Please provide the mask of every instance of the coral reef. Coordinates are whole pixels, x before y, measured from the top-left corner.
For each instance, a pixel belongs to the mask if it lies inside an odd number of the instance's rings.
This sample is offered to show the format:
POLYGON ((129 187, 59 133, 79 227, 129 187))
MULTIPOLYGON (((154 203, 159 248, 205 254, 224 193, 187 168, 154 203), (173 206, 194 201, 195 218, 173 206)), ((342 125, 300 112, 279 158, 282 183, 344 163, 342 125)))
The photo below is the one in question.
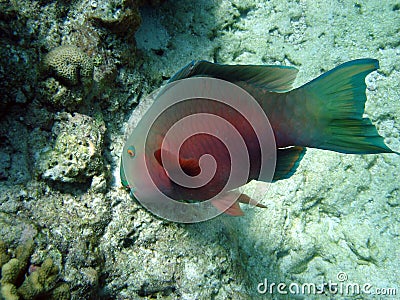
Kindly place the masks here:
MULTIPOLYGON (((18 246, 15 252, 15 258, 12 258, 2 265, 1 270, 0 288, 2 297, 6 300, 33 300, 41 298, 65 300, 70 299, 69 284, 59 282, 59 268, 53 262, 51 258, 46 258, 40 266, 29 265, 30 259, 34 249, 34 244, 33 240, 28 240, 25 244, 18 246), (28 271, 29 276, 25 276, 28 271)), ((0 256, 6 249, 4 242, 0 241, 0 256)))
POLYGON ((43 179, 65 182, 84 182, 96 175, 100 175, 103 171, 103 160, 102 156, 103 138, 105 130, 105 125, 101 118, 94 119, 88 116, 76 113, 72 115, 68 113, 59 113, 56 118, 56 122, 53 127, 52 131, 56 137, 53 149, 47 151, 41 155, 38 164, 38 169, 43 179))
POLYGON ((70 110, 76 109, 85 100, 91 98, 91 94, 94 81, 93 78, 94 65, 92 59, 78 47, 70 45, 64 45, 55 48, 46 54, 42 62, 41 69, 41 73, 44 79, 38 85, 39 99, 45 104, 49 104, 54 107, 60 109, 60 108, 70 110))
POLYGON ((3 150, 1 150, 0 153, 0 180, 3 180, 8 178, 8 174, 10 167, 11 162, 11 158, 9 154, 3 150))
POLYGON ((78 47, 71 45, 63 45, 52 50, 47 54, 43 60, 43 72, 50 76, 53 76, 61 82, 68 86, 74 86, 81 83, 85 86, 91 86, 93 82, 93 63, 90 57, 79 49, 78 47))

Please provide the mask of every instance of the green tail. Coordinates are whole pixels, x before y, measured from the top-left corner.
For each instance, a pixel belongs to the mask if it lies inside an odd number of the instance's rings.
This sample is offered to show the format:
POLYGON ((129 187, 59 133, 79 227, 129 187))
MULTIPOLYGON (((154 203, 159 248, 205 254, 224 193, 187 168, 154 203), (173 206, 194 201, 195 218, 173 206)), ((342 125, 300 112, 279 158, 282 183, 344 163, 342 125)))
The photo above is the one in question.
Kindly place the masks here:
POLYGON ((364 108, 366 98, 365 89, 366 91, 365 77, 371 72, 379 68, 379 62, 374 59, 360 59, 345 63, 333 69, 301 87, 296 91, 306 99, 313 99, 308 102, 309 110, 313 112, 318 121, 316 125, 316 130, 318 138, 313 141, 307 146, 330 150, 345 153, 363 154, 380 153, 392 153, 393 151, 386 146, 383 139, 378 133, 375 127, 368 118, 363 118, 364 108))

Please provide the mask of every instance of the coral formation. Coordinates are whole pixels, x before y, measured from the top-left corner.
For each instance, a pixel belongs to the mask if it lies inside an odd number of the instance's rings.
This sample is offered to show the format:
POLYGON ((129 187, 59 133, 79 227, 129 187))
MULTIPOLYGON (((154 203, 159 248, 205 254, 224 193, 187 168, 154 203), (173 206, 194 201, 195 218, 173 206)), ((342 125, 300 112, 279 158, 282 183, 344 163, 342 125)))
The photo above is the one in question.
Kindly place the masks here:
POLYGON ((39 99, 44 103, 49 103, 52 107, 70 110, 76 109, 86 99, 90 99, 94 81, 93 77, 94 67, 92 59, 78 47, 70 45, 63 45, 55 48, 45 55, 41 67, 41 72, 44 79, 38 85, 38 91, 39 99))
POLYGON ((58 267, 54 265, 52 259, 49 258, 44 261, 40 267, 26 278, 21 286, 17 290, 20 295, 25 299, 33 299, 44 291, 48 291, 53 288, 57 278, 59 271, 58 267))
POLYGON ((0 268, 2 268, 4 264, 8 262, 10 260, 10 256, 8 252, 7 253, 7 248, 5 243, 4 242, 0 240, 0 268))
POLYGON ((88 116, 76 113, 72 115, 68 113, 59 113, 56 118, 57 122, 53 125, 53 132, 56 136, 55 143, 53 149, 42 154, 38 163, 38 168, 42 178, 56 181, 67 182, 85 182, 94 176, 102 173, 103 167, 102 150, 105 127, 104 123, 101 118, 94 119, 88 116))
POLYGON ((78 47, 71 45, 66 45, 57 47, 49 52, 45 57, 43 61, 43 72, 49 72, 48 75, 52 75, 61 82, 68 86, 74 86, 81 83, 85 86, 90 86, 93 82, 93 63, 90 57, 79 49, 78 47))
MULTIPOLYGON (((65 300, 70 299, 69 285, 65 283, 59 283, 58 281, 59 269, 53 262, 51 258, 45 259, 41 266, 35 266, 28 269, 29 261, 34 249, 34 244, 33 240, 29 240, 24 244, 19 246, 15 251, 15 258, 11 258, 8 262, 1 266, 1 278, 0 282, 1 286, 1 296, 6 300, 17 300, 21 299, 28 300, 32 300, 45 297, 47 299, 58 299, 65 300), (29 272, 29 276, 24 275, 29 272)), ((0 254, 7 250, 4 242, 0 241, 0 254)))

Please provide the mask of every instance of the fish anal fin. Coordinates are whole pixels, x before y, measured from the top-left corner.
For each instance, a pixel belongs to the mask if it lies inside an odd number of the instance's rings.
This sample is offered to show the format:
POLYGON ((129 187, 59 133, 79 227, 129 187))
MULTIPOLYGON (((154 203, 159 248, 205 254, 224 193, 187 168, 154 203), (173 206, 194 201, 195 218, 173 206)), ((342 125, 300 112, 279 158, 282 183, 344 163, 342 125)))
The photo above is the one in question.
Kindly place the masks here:
POLYGON ((297 146, 281 149, 277 149, 277 156, 276 167, 273 179, 275 181, 288 178, 293 175, 306 151, 306 148, 297 146))
POLYGON ((239 202, 247 204, 254 205, 261 208, 266 208, 265 205, 259 203, 247 195, 243 193, 239 195, 238 192, 229 192, 216 199, 211 200, 212 205, 220 211, 232 216, 241 216, 245 214, 240 207, 239 202))
POLYGON ((239 203, 237 202, 236 202, 226 210, 224 212, 229 215, 234 216, 243 216, 244 214, 240 207, 239 203))
MULTIPOLYGON (((192 158, 188 159, 179 158, 179 164, 182 170, 189 176, 195 176, 199 175, 201 171, 198 160, 192 158)), ((157 149, 154 153, 154 156, 161 167, 165 168, 162 159, 161 153, 161 149, 157 149)), ((163 150, 164 154, 163 153, 164 159, 172 160, 173 158, 173 154, 167 150, 163 150)), ((173 171, 171 170, 166 170, 169 171, 173 171)))

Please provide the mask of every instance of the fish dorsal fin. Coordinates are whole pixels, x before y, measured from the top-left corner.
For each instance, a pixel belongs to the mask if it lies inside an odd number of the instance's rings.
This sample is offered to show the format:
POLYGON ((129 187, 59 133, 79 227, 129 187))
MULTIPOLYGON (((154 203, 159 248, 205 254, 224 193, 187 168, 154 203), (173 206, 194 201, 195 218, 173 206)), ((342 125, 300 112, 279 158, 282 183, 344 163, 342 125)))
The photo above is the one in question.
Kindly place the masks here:
POLYGON ((275 181, 288 178, 293 175, 306 151, 306 148, 297 146, 283 149, 277 149, 277 156, 276 167, 273 179, 275 181))
MULTIPOLYGON (((199 161, 195 159, 192 158, 188 159, 179 158, 179 164, 182 170, 189 176, 195 176, 199 175, 201 170, 199 165, 199 161)), ((161 149, 159 149, 154 152, 154 155, 158 163, 164 168, 164 167, 161 156, 161 149)), ((173 154, 167 150, 163 150, 165 151, 165 159, 172 160, 173 158, 173 154)), ((171 170, 166 170, 169 171, 173 171, 171 170)))
POLYGON ((169 81, 170 82, 195 76, 207 76, 226 80, 233 83, 241 81, 263 88, 271 92, 285 92, 292 89, 292 86, 298 72, 296 68, 290 66, 268 65, 235 65, 217 64, 203 60, 201 61, 193 61, 184 67, 173 76, 169 81))

